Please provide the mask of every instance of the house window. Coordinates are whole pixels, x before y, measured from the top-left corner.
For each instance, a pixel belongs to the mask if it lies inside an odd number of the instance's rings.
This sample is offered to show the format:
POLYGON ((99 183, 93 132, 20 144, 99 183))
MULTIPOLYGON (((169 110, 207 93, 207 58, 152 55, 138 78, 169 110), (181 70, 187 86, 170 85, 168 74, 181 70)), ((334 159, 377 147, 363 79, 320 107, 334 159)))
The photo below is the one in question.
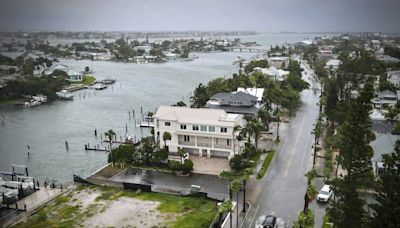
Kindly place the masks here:
POLYGON ((221 133, 227 133, 227 128, 225 127, 221 127, 221 133))
POLYGON ((230 139, 227 139, 227 146, 231 145, 230 144, 230 139))
POLYGON ((215 144, 218 144, 218 138, 215 138, 215 144))
POLYGON ((172 124, 169 122, 165 122, 165 126, 170 126, 172 124))
POLYGON ((184 142, 190 142, 190 136, 186 136, 185 134, 184 138, 184 142))
POLYGON ((198 131, 199 130, 199 126, 197 125, 193 125, 192 127, 193 131, 198 131))
POLYGON ((215 127, 214 126, 210 126, 208 127, 209 131, 210 132, 215 132, 215 127))
POLYGON ((180 129, 185 130, 186 130, 186 125, 182 124, 180 125, 180 129))
POLYGON ((201 131, 207 131, 207 126, 202 125, 201 127, 201 131))

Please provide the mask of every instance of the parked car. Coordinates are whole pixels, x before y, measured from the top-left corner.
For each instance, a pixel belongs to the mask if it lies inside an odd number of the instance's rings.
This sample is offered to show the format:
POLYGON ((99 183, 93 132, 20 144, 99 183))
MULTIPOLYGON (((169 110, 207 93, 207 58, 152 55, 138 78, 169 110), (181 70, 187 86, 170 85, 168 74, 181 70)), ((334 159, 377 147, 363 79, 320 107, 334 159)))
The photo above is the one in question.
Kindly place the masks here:
POLYGON ((333 191, 330 185, 324 185, 321 189, 318 194, 317 199, 320 202, 328 202, 331 197, 333 193, 333 191))
POLYGON ((261 215, 257 221, 256 220, 255 228, 275 228, 276 223, 277 219, 276 216, 272 215, 266 215, 268 216, 263 215, 262 216, 261 215))

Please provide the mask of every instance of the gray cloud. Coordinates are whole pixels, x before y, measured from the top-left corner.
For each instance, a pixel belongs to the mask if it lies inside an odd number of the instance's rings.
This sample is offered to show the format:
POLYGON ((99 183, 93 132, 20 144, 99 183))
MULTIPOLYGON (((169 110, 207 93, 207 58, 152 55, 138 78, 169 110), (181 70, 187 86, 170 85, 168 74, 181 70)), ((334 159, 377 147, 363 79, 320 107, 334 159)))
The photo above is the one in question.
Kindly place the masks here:
POLYGON ((151 31, 162 30, 252 30, 272 32, 277 31, 293 31, 297 32, 316 31, 369 31, 400 32, 400 15, 398 11, 400 7, 400 0, 253 0, 249 1, 241 0, 151 0, 118 0, 112 1, 98 0, 0 0, 0 31, 11 31, 22 30, 26 31, 43 30, 115 30, 151 31))

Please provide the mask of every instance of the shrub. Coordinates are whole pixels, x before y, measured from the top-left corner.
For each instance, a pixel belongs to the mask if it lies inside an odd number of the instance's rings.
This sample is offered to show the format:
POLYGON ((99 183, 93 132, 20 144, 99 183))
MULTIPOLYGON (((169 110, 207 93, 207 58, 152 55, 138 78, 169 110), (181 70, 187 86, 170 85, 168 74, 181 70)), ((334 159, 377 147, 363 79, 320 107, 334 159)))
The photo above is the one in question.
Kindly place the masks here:
POLYGON ((392 132, 392 134, 396 135, 400 135, 400 122, 397 122, 392 132))
POLYGON ((229 162, 229 164, 231 168, 234 172, 239 172, 249 167, 249 163, 240 155, 235 155, 229 162))
POLYGON ((295 222, 294 227, 297 228, 301 227, 304 228, 313 228, 314 226, 314 215, 311 209, 308 209, 306 216, 302 211, 301 211, 298 216, 298 220, 295 222))
POLYGON ((180 171, 181 167, 181 166, 180 162, 172 160, 171 159, 168 163, 168 168, 169 168, 174 171, 180 171))
POLYGON ((186 159, 182 165, 181 164, 181 169, 183 173, 191 173, 189 172, 193 171, 193 163, 190 159, 186 159))

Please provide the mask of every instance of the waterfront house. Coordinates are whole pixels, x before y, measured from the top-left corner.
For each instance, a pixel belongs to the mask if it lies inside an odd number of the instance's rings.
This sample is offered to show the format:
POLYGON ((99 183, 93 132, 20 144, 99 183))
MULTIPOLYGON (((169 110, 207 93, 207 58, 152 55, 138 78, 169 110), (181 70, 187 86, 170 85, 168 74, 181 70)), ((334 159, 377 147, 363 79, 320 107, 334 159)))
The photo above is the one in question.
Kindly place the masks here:
POLYGON ((66 72, 68 76, 68 80, 71 82, 82 82, 83 80, 83 74, 71 68, 66 65, 62 64, 57 64, 44 71, 44 74, 48 76, 52 74, 53 74, 53 72, 57 70, 66 72))
POLYGON ((179 148, 183 148, 191 155, 211 157, 220 157, 230 159, 236 154, 240 154, 243 146, 237 139, 238 132, 234 132, 235 125, 243 126, 246 124, 241 115, 227 113, 223 110, 213 109, 205 109, 203 108, 197 109, 185 107, 167 106, 160 106, 154 116, 155 125, 154 128, 154 133, 155 140, 161 148, 165 143, 171 153, 176 153, 179 148), (172 135, 171 140, 163 141, 163 136, 164 132, 168 132, 172 135))
POLYGON ((268 64, 275 67, 279 69, 286 68, 289 66, 290 58, 288 57, 271 57, 269 58, 268 59, 268 64))
POLYGON ((374 108, 381 108, 384 106, 395 106, 397 102, 398 98, 397 99, 397 94, 391 91, 387 90, 386 90, 378 93, 376 97, 374 97, 371 101, 373 105, 374 108))
POLYGON ((242 114, 246 116, 252 117, 256 116, 258 109, 258 99, 257 97, 244 92, 233 92, 232 93, 226 92, 221 92, 214 94, 206 104, 206 107, 210 109, 222 109, 229 113, 242 114))
POLYGON ((239 87, 237 90, 237 92, 243 92, 247 94, 249 94, 258 98, 257 99, 256 105, 257 107, 261 107, 263 103, 263 98, 264 90, 266 89, 262 88, 243 88, 239 87))

